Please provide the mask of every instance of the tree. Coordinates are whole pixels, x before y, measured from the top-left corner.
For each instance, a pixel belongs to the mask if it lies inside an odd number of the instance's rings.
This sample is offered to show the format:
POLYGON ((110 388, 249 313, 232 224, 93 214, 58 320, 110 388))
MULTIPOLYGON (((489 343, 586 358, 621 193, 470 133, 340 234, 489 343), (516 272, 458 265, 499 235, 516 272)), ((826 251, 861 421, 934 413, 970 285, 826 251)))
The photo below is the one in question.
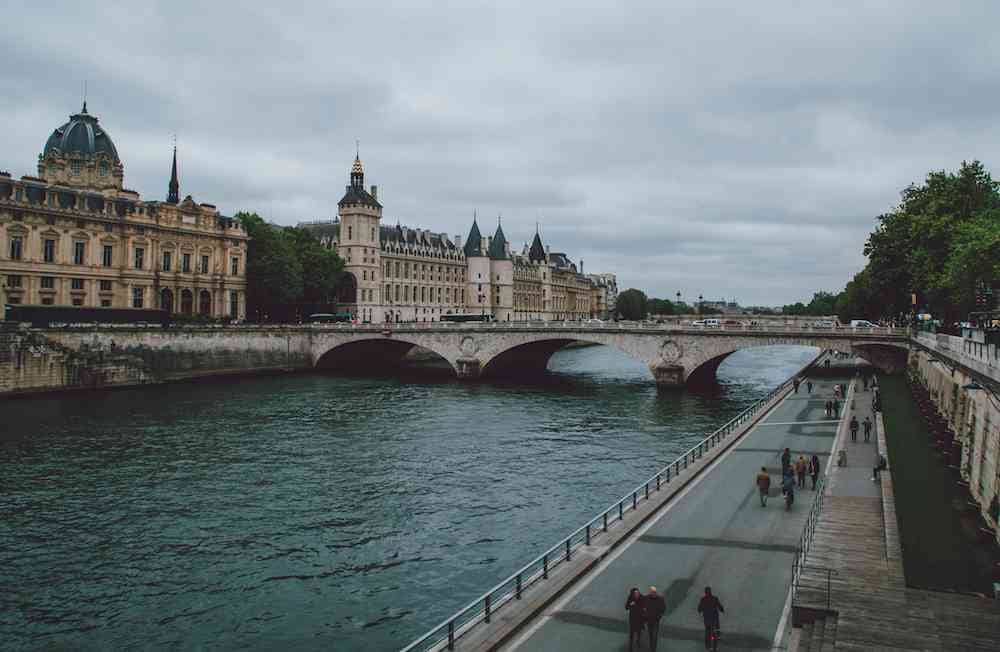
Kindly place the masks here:
POLYGON ((630 288, 620 293, 617 298, 616 305, 616 311, 623 319, 635 321, 645 318, 647 311, 647 298, 645 294, 638 289, 630 288))
POLYGON ((244 224, 250 237, 247 260, 247 317, 256 321, 281 321, 291 319, 291 306, 302 297, 302 268, 291 242, 281 228, 268 224, 255 213, 241 212, 235 216, 244 224))
POLYGON ((305 306, 320 306, 334 302, 337 287, 344 271, 344 261, 331 249, 325 248, 309 230, 297 228, 285 228, 285 234, 290 239, 302 269, 302 292, 301 303, 305 306))
POLYGON ((664 299, 652 298, 647 301, 648 313, 652 315, 671 315, 675 314, 675 306, 672 301, 664 299))

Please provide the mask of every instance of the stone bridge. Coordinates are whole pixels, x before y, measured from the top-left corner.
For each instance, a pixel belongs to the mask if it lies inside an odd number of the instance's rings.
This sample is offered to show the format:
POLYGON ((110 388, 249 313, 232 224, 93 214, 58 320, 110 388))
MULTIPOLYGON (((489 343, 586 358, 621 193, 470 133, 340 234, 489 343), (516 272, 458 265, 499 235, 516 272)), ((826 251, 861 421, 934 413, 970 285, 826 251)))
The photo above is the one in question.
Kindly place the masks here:
POLYGON ((443 323, 376 325, 320 325, 156 328, 118 327, 52 329, 37 331, 60 345, 77 350, 124 353, 144 361, 146 374, 163 380, 219 374, 302 369, 318 367, 353 373, 392 368, 416 345, 435 353, 448 363, 459 378, 466 379, 544 370, 552 354, 570 342, 586 342, 610 346, 647 365, 658 385, 672 387, 712 381, 721 362, 734 351, 751 347, 775 345, 802 345, 847 352, 861 357, 889 374, 905 368, 910 338, 906 329, 813 329, 797 327, 747 328, 685 328, 628 324, 537 323, 454 324, 443 323))

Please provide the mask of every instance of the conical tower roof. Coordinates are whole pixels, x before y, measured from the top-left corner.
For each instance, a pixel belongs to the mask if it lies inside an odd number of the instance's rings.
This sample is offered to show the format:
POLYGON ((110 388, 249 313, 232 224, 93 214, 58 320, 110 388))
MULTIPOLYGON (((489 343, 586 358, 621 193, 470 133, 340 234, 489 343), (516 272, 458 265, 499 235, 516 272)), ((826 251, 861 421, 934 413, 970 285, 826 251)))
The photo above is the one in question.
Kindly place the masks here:
POLYGON ((545 262, 546 259, 545 250, 540 238, 537 229, 529 251, 528 257, 530 262, 545 262))
POLYGON ((501 226, 499 223, 496 231, 490 243, 489 250, 489 257, 494 260, 504 260, 508 258, 506 248, 507 250, 507 242, 501 226))
POLYGON ((480 257, 484 256, 481 246, 482 237, 477 224, 476 218, 474 217, 473 223, 464 247, 464 251, 467 258, 472 257, 480 257))

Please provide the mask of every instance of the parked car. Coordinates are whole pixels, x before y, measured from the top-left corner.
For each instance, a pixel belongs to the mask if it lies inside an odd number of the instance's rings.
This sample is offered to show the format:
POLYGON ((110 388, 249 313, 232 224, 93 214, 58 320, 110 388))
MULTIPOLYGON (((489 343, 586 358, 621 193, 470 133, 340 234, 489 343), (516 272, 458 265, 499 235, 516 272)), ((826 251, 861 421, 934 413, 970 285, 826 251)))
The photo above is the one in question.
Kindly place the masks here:
POLYGON ((831 320, 819 320, 812 323, 813 328, 836 328, 836 323, 831 320))
POLYGON ((851 320, 850 324, 852 328, 876 328, 878 325, 867 320, 851 320))
POLYGON ((721 327, 721 320, 717 319, 705 319, 701 320, 696 320, 692 322, 692 326, 711 327, 721 327))

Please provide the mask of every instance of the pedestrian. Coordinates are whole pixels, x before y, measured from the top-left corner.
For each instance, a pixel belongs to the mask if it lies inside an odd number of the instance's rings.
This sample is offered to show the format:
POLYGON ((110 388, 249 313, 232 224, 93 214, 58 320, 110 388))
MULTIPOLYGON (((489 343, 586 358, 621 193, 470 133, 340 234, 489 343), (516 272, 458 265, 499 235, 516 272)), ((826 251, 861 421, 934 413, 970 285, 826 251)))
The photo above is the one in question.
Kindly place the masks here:
POLYGON ((841 395, 841 391, 840 386, 839 384, 835 384, 834 389, 834 396, 839 399, 841 395))
POLYGON ((765 467, 761 467, 761 471, 756 475, 756 482, 759 492, 760 503, 762 507, 766 507, 766 504, 769 493, 771 480, 769 475, 765 467))
POLYGON ((811 394, 813 386, 813 384, 811 380, 807 380, 806 386, 807 388, 807 393, 811 394))
POLYGON ((840 404, 838 400, 834 399, 832 403, 832 414, 833 418, 839 419, 839 410, 840 404))
POLYGON ((825 403, 825 414, 826 418, 830 418, 832 415, 831 416, 832 410, 832 401, 828 399, 825 403))
POLYGON ((866 443, 870 441, 870 437, 872 428, 872 422, 869 416, 866 416, 863 423, 864 433, 864 440, 866 443))
POLYGON ((812 487, 814 491, 816 488, 819 473, 820 461, 817 454, 813 454, 809 464, 809 471, 812 481, 812 487))
POLYGON ((719 599, 712 594, 711 587, 705 587, 704 591, 704 595, 700 600, 697 608, 698 612, 702 614, 703 618, 705 633, 705 650, 710 649, 710 644, 713 631, 719 628, 720 613, 725 613, 724 608, 719 599))
POLYGON ((786 447, 782 453, 781 457, 782 471, 782 476, 786 475, 789 471, 791 464, 791 458, 790 449, 786 447))
POLYGON ((793 383, 794 393, 798 394, 800 384, 800 380, 796 377, 793 381, 793 383))
POLYGON ((807 470, 807 462, 801 454, 795 464, 795 471, 797 478, 799 488, 804 489, 805 485, 805 478, 807 470))
POLYGON ((887 461, 884 455, 880 455, 877 464, 873 469, 873 476, 872 480, 875 482, 878 482, 880 478, 880 471, 887 469, 887 461))
POLYGON ((851 437, 852 441, 855 442, 857 441, 857 437, 859 425, 859 423, 856 416, 852 416, 850 423, 851 437))
POLYGON ((643 604, 645 617, 646 626, 648 631, 651 652, 656 651, 660 620, 665 612, 666 606, 663 597, 658 594, 655 586, 650 586, 649 591, 643 600, 643 604))
POLYGON ((625 608, 628 613, 629 631, 629 648, 630 652, 633 650, 633 646, 637 648, 641 646, 641 634, 645 620, 643 608, 644 602, 644 598, 637 587, 633 587, 629 592, 625 604, 625 608))

